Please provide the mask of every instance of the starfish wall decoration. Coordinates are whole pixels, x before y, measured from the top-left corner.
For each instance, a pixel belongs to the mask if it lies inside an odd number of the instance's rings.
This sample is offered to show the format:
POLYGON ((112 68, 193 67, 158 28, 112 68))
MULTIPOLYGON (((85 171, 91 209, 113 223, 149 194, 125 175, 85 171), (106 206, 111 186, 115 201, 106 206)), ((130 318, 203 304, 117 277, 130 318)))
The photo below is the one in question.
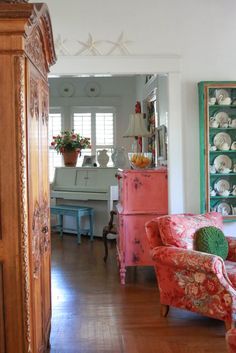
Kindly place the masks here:
POLYGON ((98 40, 100 41, 95 41, 92 36, 90 32, 89 35, 87 42, 83 42, 78 40, 75 41, 83 47, 74 54, 76 56, 78 56, 82 54, 82 53, 86 54, 97 55, 101 55, 101 54, 97 48, 97 44, 98 45, 104 41, 98 40))
POLYGON ((106 55, 129 55, 131 54, 128 48, 128 45, 133 42, 129 40, 125 40, 124 32, 121 33, 116 41, 106 40, 94 40, 92 35, 89 32, 87 41, 82 41, 75 39, 76 40, 61 37, 60 33, 57 37, 55 41, 55 46, 58 56, 72 56, 89 55, 93 56, 106 55), (107 49, 107 44, 112 47, 107 49), (98 50, 98 46, 100 47, 98 50))
POLYGON ((107 54, 108 55, 110 55, 118 50, 120 53, 121 54, 126 55, 130 55, 129 49, 128 49, 127 45, 131 43, 132 43, 132 41, 126 40, 124 38, 124 33, 122 32, 118 38, 116 42, 110 41, 108 41, 106 42, 112 44, 112 47, 107 54))

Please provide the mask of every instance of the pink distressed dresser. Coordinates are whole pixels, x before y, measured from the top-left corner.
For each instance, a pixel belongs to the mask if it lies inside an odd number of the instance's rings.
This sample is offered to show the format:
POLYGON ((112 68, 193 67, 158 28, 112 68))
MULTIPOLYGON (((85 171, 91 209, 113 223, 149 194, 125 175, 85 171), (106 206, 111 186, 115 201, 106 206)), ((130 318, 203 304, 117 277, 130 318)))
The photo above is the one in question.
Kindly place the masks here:
POLYGON ((168 213, 168 197, 167 168, 161 168, 159 169, 135 170, 119 170, 118 175, 119 197, 119 202, 117 206, 118 216, 118 233, 117 248, 121 283, 125 285, 126 266, 147 266, 154 265, 149 253, 149 247, 145 231, 145 223, 155 217, 160 215, 164 215, 168 213))

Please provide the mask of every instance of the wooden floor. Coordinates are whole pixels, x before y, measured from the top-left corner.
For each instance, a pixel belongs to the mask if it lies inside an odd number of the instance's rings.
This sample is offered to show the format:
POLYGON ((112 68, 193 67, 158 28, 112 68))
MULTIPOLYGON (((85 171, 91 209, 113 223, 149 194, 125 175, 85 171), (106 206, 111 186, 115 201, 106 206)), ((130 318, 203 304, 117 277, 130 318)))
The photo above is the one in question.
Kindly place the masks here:
POLYGON ((109 248, 109 256, 106 266, 103 262, 103 242, 97 238, 92 244, 87 238, 82 238, 82 245, 77 245, 75 236, 65 236, 62 242, 55 233, 52 238, 53 247, 52 258, 52 292, 53 314, 51 338, 51 353, 226 353, 224 336, 225 331, 223 322, 211 319, 173 308, 172 307, 167 318, 160 318, 159 313, 159 303, 154 272, 152 268, 129 268, 127 272, 127 283, 124 287, 120 285, 116 262, 115 247, 109 248))

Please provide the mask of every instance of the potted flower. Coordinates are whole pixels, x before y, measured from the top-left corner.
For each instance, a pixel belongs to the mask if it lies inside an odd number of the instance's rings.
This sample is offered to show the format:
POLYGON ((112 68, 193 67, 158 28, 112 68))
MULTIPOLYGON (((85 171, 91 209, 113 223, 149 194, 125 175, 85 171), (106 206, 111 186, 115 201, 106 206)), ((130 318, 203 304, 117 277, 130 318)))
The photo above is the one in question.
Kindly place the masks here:
POLYGON ((51 146, 59 153, 63 155, 64 161, 65 166, 69 166, 72 167, 76 166, 78 155, 80 156, 81 154, 81 150, 86 148, 90 148, 91 147, 90 142, 90 138, 83 137, 79 134, 75 133, 72 129, 72 131, 67 130, 62 132, 58 135, 57 136, 53 136, 53 141, 51 142, 51 146))

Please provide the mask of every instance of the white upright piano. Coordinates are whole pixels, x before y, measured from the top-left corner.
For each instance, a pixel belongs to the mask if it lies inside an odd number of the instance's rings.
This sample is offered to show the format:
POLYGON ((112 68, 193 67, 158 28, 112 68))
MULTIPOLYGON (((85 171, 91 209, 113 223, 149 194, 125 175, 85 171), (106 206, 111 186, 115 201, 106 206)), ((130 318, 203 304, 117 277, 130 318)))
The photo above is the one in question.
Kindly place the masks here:
MULTIPOLYGON (((104 225, 107 225, 109 217, 110 199, 110 186, 117 186, 117 180, 116 176, 117 168, 84 167, 56 167, 53 182, 51 185, 51 204, 62 204, 88 206, 94 208, 94 236, 102 236, 102 232, 104 225)), ((74 228, 76 234, 76 227, 75 220, 69 216, 65 218, 65 228, 74 228)))

